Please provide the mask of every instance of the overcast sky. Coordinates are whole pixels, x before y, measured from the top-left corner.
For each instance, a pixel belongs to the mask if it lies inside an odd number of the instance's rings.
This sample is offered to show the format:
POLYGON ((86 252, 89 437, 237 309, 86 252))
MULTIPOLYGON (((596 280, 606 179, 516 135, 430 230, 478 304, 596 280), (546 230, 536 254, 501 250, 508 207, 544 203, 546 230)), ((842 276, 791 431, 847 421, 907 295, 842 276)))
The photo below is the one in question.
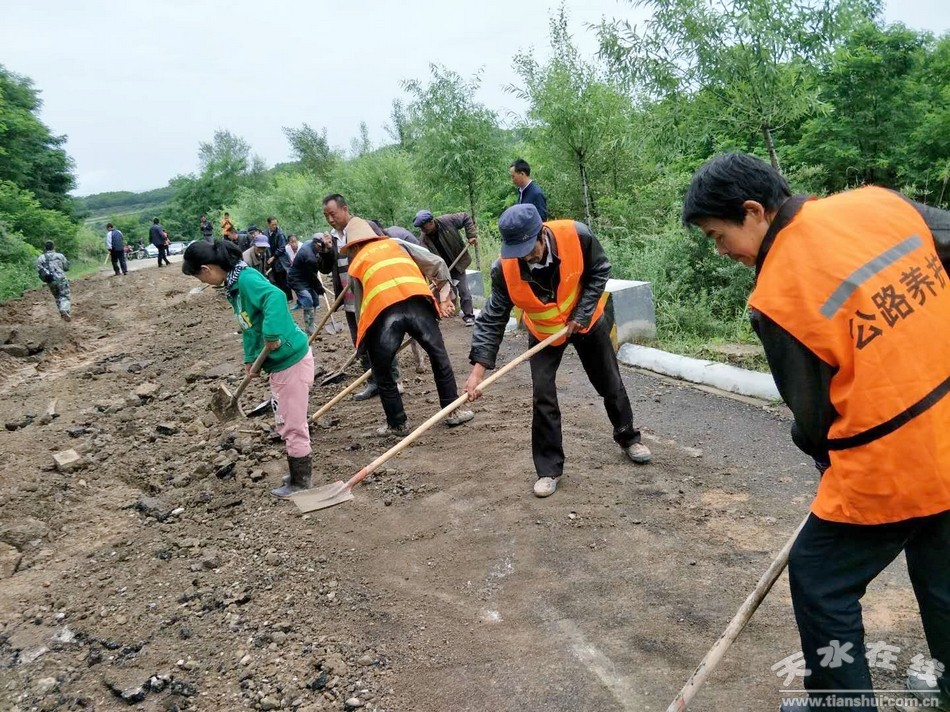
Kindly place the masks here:
MULTIPOLYGON (((216 129, 226 129, 246 139, 269 166, 291 158, 281 126, 327 127, 331 144, 346 148, 364 120, 375 143, 383 142, 392 100, 402 96, 400 80, 429 77, 429 63, 442 64, 466 77, 483 69, 483 88, 478 98, 506 119, 524 107, 503 88, 517 80, 511 65, 516 51, 534 47, 542 57, 547 53, 548 20, 559 4, 551 0, 380 0, 3 0, 0 64, 33 80, 44 102, 41 117, 54 133, 68 135, 67 150, 75 161, 79 195, 111 190, 140 191, 164 186, 174 175, 196 171, 198 142, 210 140, 216 129)), ((593 56, 597 42, 586 24, 598 22, 602 16, 638 19, 629 3, 618 0, 588 0, 567 3, 572 29, 581 49, 593 56)), ((887 0, 886 19, 939 33, 950 30, 950 0, 887 0)))

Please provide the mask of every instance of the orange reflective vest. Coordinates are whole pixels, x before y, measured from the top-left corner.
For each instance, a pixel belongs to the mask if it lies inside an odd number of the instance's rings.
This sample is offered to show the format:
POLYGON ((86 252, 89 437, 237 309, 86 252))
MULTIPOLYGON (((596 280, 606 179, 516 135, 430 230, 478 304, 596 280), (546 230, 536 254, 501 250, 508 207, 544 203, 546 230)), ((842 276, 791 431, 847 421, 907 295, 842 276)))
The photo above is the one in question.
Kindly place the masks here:
MULTIPOLYGON (((514 305, 523 310, 523 321, 527 329, 539 340, 544 340, 564 327, 578 303, 582 288, 580 281, 584 268, 583 257, 580 240, 573 220, 557 220, 543 223, 552 233, 557 247, 556 251, 560 262, 560 279, 556 295, 556 302, 542 302, 521 275, 521 267, 518 259, 501 259, 502 268, 510 298, 514 305)), ((608 297, 606 291, 601 296, 588 326, 580 332, 587 333, 597 322, 603 313, 608 297)), ((565 343, 567 337, 561 337, 552 343, 556 346, 565 343)))
POLYGON ((363 246, 349 265, 348 273, 361 282, 362 290, 356 345, 359 345, 372 323, 386 308, 414 296, 424 296, 434 300, 428 285, 418 266, 398 243, 391 239, 380 239, 363 246))
POLYGON ((830 384, 830 399, 838 415, 827 434, 831 465, 821 479, 811 512, 825 520, 862 524, 880 524, 939 513, 950 509, 950 336, 950 281, 936 253, 932 234, 916 210, 898 195, 880 188, 868 187, 805 203, 798 214, 778 234, 758 276, 749 304, 766 315, 836 370, 830 384))

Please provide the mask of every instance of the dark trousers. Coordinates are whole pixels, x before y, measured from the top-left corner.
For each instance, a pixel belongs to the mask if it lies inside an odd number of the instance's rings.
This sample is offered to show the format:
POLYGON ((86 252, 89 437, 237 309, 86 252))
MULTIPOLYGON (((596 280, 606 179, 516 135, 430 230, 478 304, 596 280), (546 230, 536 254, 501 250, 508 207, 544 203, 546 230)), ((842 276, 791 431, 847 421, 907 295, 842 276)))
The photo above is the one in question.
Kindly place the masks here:
POLYGON ((163 262, 167 265, 171 264, 167 257, 168 251, 168 245, 157 245, 158 253, 158 266, 161 267, 163 262))
MULTIPOLYGON (((882 525, 861 525, 831 522, 811 515, 790 551, 789 568, 791 595, 807 669, 812 672, 803 679, 806 690, 872 690, 870 671, 865 653, 865 638, 860 602, 869 583, 904 550, 908 571, 919 606, 924 631, 932 657, 950 667, 950 510, 941 514, 882 525), (840 655, 829 660, 830 653, 836 648, 847 652, 854 660, 849 663, 840 655)), ((944 692, 950 694, 950 678, 945 671, 939 683, 944 692)), ((898 655, 899 670, 910 661, 898 655)), ((874 706, 848 707, 855 710, 874 710, 874 706)), ((836 699, 848 699, 848 694, 837 694, 836 699)))
POLYGON ((467 280, 467 276, 464 270, 460 272, 453 270, 451 276, 453 280, 458 280, 457 287, 459 295, 461 310, 463 316, 474 316, 472 296, 467 280))
POLYGON ((293 300, 293 291, 290 287, 288 281, 288 273, 283 270, 279 270, 275 267, 272 272, 273 281, 276 286, 284 292, 288 302, 293 300))
MULTIPOLYGON (((632 408, 620 375, 619 367, 610 337, 612 321, 605 313, 587 334, 575 334, 563 345, 546 347, 530 359, 533 388, 532 451, 537 477, 558 477, 563 474, 564 458, 562 438, 561 415, 557 398, 556 375, 568 342, 574 346, 589 380, 603 400, 608 417, 613 427, 613 438, 623 449, 640 441, 640 431, 633 427, 632 408)), ((535 346, 539 340, 529 334, 529 346, 535 346)))
POLYGON ((124 248, 120 250, 110 250, 109 252, 112 266, 116 275, 121 274, 119 273, 125 274, 128 272, 126 255, 124 248))
MULTIPOLYGON (((348 327, 351 334, 351 339, 355 346, 358 329, 358 323, 354 312, 346 311, 345 315, 348 327)), ((372 369, 371 357, 367 349, 363 349, 360 355, 360 361, 364 371, 372 369)), ((393 380, 398 382, 401 376, 397 360, 393 357, 391 367, 393 380)), ((369 383, 376 384, 375 375, 371 374, 369 383)))
POLYGON ((430 299, 423 297, 412 297, 389 307, 380 314, 363 337, 373 365, 373 370, 388 425, 392 427, 401 427, 407 420, 401 397, 391 370, 387 365, 393 361, 397 351, 407 334, 416 340, 429 356, 441 407, 447 406, 459 397, 455 376, 441 334, 435 309, 430 299))

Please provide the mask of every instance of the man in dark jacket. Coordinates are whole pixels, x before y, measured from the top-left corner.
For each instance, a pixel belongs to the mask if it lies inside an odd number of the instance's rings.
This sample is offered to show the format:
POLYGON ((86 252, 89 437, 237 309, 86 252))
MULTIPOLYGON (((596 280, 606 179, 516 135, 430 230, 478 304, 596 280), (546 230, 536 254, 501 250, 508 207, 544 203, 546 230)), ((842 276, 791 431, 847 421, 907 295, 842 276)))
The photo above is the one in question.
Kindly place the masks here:
POLYGON ((287 244, 287 239, 278 225, 276 217, 270 215, 267 219, 268 231, 267 235, 270 247, 270 257, 267 263, 272 270, 271 277, 275 285, 279 287, 285 294, 288 302, 293 301, 293 292, 288 283, 288 275, 291 265, 290 257, 286 250, 287 244))
POLYGON ((498 222, 502 240, 501 258, 491 268, 491 293, 475 324, 469 360, 474 366, 465 386, 471 401, 482 395, 479 386, 488 368, 493 370, 511 310, 516 306, 523 309, 531 347, 566 326, 569 334, 537 353, 530 360, 533 388, 532 454, 538 478, 533 491, 539 498, 554 494, 564 466, 560 411, 557 398, 556 375, 568 342, 573 345, 593 386, 602 398, 613 429, 613 437, 633 463, 646 464, 652 456, 634 425, 632 408, 621 377, 611 338, 612 319, 604 309, 606 284, 612 268, 602 247, 585 224, 564 219, 543 224, 534 205, 515 205, 504 212, 498 222))
POLYGON ((466 269, 471 263, 471 257, 467 253, 468 244, 477 246, 478 240, 477 229, 470 215, 464 212, 443 215, 437 218, 428 210, 421 210, 415 216, 414 225, 420 229, 423 245, 430 251, 439 256, 449 265, 453 265, 451 269, 452 280, 457 287, 460 299, 463 321, 466 326, 472 326, 475 322, 471 292, 467 284, 466 269), (465 241, 459 234, 463 228, 465 232, 465 241))
POLYGON ((168 241, 166 232, 160 223, 159 218, 155 217, 149 231, 149 237, 151 244, 158 249, 158 267, 171 264, 167 255, 168 245, 168 241))
POLYGON ((319 297, 325 293, 325 289, 319 277, 319 269, 322 255, 317 253, 317 247, 323 248, 322 233, 316 233, 311 240, 304 242, 299 248, 288 273, 288 283, 291 289, 297 294, 297 298, 302 310, 307 333, 312 336, 315 327, 314 318, 314 312, 319 306, 319 297))
POLYGON ((529 165, 524 159, 518 159, 509 166, 509 171, 513 182, 519 190, 518 204, 533 204, 538 211, 542 221, 546 221, 548 214, 545 194, 542 190, 530 177, 531 170, 529 165))
POLYGON ((208 219, 205 213, 200 216, 200 231, 204 240, 209 243, 214 243, 213 232, 214 228, 208 219))
POLYGON ((106 225, 107 232, 106 235, 106 246, 109 252, 111 263, 113 267, 115 276, 126 275, 128 271, 126 255, 123 235, 111 222, 106 225))

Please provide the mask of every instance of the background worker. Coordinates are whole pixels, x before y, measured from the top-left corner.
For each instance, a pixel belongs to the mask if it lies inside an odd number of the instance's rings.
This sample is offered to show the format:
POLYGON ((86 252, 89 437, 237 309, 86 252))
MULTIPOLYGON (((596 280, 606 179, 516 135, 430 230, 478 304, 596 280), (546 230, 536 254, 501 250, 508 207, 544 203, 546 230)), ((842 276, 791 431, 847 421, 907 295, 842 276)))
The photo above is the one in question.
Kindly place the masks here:
POLYGON ((270 215, 267 219, 267 237, 269 242, 270 254, 267 264, 271 272, 271 279, 284 293, 288 302, 293 301, 293 293, 288 284, 287 277, 291 263, 290 256, 287 252, 287 240, 275 217, 270 215))
POLYGON ((321 256, 317 251, 317 247, 323 247, 322 233, 315 233, 312 239, 301 244, 295 254, 288 276, 288 283, 297 295, 297 300, 302 310, 306 332, 311 336, 315 329, 314 317, 315 309, 319 309, 319 298, 326 292, 319 275, 319 268, 321 256))
MULTIPOLYGON (((347 225, 354 217, 345 198, 339 194, 330 194, 323 199, 323 211, 325 218, 332 229, 332 233, 325 233, 321 245, 317 243, 316 248, 321 255, 320 272, 332 275, 335 294, 339 295, 349 284, 348 267, 350 256, 341 252, 340 248, 347 240, 347 225)), ((348 292, 344 299, 344 312, 353 343, 356 344, 358 328, 356 314, 356 306, 352 292, 348 292)), ((353 395, 354 400, 361 401, 377 396, 379 391, 374 374, 369 380, 363 390, 353 395)), ((391 366, 394 380, 400 393, 403 391, 398 363, 394 358, 391 366)), ((368 353, 364 353, 361 360, 364 370, 371 370, 371 358, 368 353)), ((372 221, 366 221, 377 235, 383 236, 383 230, 372 221)))
MULTIPOLYGON (((438 324, 438 316, 450 316, 455 312, 448 269, 443 260, 424 249, 378 235, 364 219, 352 218, 347 227, 347 242, 340 250, 350 257, 349 274, 357 308, 357 347, 369 353, 386 419, 378 434, 403 436, 408 434, 407 418, 401 397, 389 367, 407 334, 417 340, 429 356, 441 406, 445 407, 458 398, 457 384, 438 324), (429 283, 434 284, 438 298, 432 296, 429 283)), ((474 418, 473 411, 457 407, 444 422, 452 428, 474 418)))
POLYGON ((254 230, 254 235, 252 245, 242 253, 242 258, 247 265, 255 269, 267 278, 269 251, 269 242, 266 236, 262 235, 254 226, 248 230, 254 230))
POLYGON ((465 253, 451 269, 451 276, 458 289, 463 320, 465 326, 472 326, 475 320, 471 293, 466 278, 466 269, 471 263, 471 257, 467 252, 469 244, 477 247, 478 241, 477 229, 470 215, 464 212, 443 215, 436 218, 429 210, 421 210, 416 214, 413 225, 421 230, 420 236, 425 247, 443 259, 450 266, 461 253, 465 253), (465 241, 461 236, 458 230, 465 230, 465 241))
POLYGON ((471 401, 481 396, 479 387, 487 369, 493 369, 512 307, 519 306, 524 312, 524 322, 529 332, 530 347, 567 326, 568 334, 534 355, 530 361, 533 387, 532 454, 538 478, 533 492, 541 498, 554 494, 564 466, 560 408, 557 399, 556 374, 568 343, 573 345, 593 386, 602 398, 613 429, 613 437, 632 461, 641 465, 650 461, 651 453, 641 441, 640 431, 634 427, 632 408, 621 377, 610 334, 613 320, 604 311, 606 299, 605 288, 611 267, 602 247, 585 224, 568 219, 543 223, 534 205, 521 203, 504 211, 498 222, 502 240, 501 257, 491 268, 491 293, 475 325, 470 356, 473 368, 465 386, 471 401))
POLYGON ((546 196, 541 188, 531 178, 531 167, 524 159, 517 159, 508 166, 512 181, 519 191, 518 205, 529 203, 535 206, 538 211, 542 221, 546 221, 548 216, 546 196))
POLYGON ((283 292, 266 280, 257 270, 249 269, 237 247, 223 240, 213 244, 202 241, 193 242, 184 252, 182 272, 210 285, 223 287, 242 331, 245 370, 249 373, 251 366, 266 345, 272 349, 263 363, 263 370, 269 373, 269 381, 276 413, 277 431, 285 442, 290 477, 284 485, 271 491, 275 496, 285 497, 310 487, 312 474, 311 445, 307 413, 310 389, 314 379, 314 360, 307 338, 294 322, 286 303, 283 292))
POLYGON ((112 223, 106 223, 106 231, 105 242, 114 272, 114 276, 127 275, 128 270, 126 252, 125 250, 124 237, 120 230, 116 229, 112 223))
POLYGON ((54 242, 46 241, 44 247, 44 253, 37 258, 36 265, 39 278, 47 284, 56 301, 57 307, 62 319, 67 322, 71 321, 71 292, 69 282, 65 272, 69 270, 69 262, 63 254, 55 251, 54 242))
POLYGON ((777 386, 793 415, 792 441, 814 459, 821 476, 812 510, 789 555, 789 582, 806 668, 805 689, 813 692, 814 708, 877 709, 866 701, 872 684, 866 653, 860 601, 868 585, 903 549, 936 673, 933 677, 909 675, 908 686, 919 696, 943 700, 940 709, 950 709, 950 681, 943 666, 950 664, 950 519, 950 349, 950 281, 937 253, 931 231, 915 205, 897 193, 871 186, 820 199, 792 195, 782 175, 760 159, 739 153, 714 157, 695 173, 684 201, 683 221, 700 227, 721 254, 756 270, 756 285, 748 301, 753 327, 761 340, 777 386), (847 651, 831 666, 826 652, 835 649, 847 651))
POLYGON ((158 267, 170 265, 168 257, 168 249, 169 243, 167 234, 160 222, 158 217, 155 217, 149 231, 149 237, 151 244, 157 248, 158 252, 158 267))
MULTIPOLYGON (((206 214, 201 214, 200 219, 199 229, 203 239, 209 243, 213 243, 214 241, 213 233, 214 229, 206 214)), ((227 234, 226 232, 222 237, 227 234)))

